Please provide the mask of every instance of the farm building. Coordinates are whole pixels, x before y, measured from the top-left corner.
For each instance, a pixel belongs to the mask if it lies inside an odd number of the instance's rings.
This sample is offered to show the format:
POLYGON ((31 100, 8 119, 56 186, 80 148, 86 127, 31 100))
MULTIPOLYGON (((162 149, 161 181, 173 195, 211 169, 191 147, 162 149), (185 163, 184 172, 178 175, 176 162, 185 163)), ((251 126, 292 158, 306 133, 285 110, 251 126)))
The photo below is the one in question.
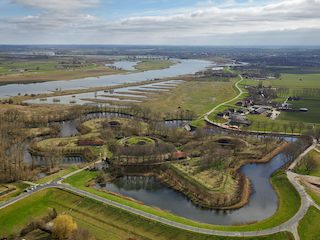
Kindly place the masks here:
POLYGON ((230 124, 233 125, 244 125, 248 126, 252 124, 251 123, 250 121, 246 119, 246 117, 239 114, 232 114, 230 118, 230 124))

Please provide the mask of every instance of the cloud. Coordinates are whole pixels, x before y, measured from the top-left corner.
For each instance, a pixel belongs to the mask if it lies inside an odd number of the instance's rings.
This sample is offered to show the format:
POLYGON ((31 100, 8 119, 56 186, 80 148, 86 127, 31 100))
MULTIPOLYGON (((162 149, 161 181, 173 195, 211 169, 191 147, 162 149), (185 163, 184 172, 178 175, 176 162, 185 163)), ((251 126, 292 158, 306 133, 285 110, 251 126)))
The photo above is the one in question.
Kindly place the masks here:
POLYGON ((38 34, 42 34, 47 32, 45 31, 56 31, 59 29, 64 30, 68 29, 72 31, 78 28, 86 26, 92 22, 97 21, 96 17, 86 13, 85 11, 90 8, 96 7, 100 1, 98 0, 29 0, 13 0, 10 2, 37 9, 40 9, 40 13, 36 15, 30 15, 23 17, 13 17, 5 19, 2 24, 3 29, 6 25, 9 28, 15 29, 15 31, 23 33, 28 32, 38 34))
POLYGON ((23 5, 29 7, 43 9, 51 11, 64 11, 77 10, 95 7, 101 1, 99 0, 13 0, 10 2, 17 4, 23 5))
POLYGON ((2 43, 7 38, 22 34, 31 41, 49 41, 49 43, 99 43, 164 44, 190 44, 194 43, 205 44, 211 44, 232 43, 237 44, 258 43, 266 45, 280 43, 296 44, 300 42, 304 44, 319 43, 320 13, 320 0, 287 0, 258 4, 253 1, 249 1, 244 4, 235 4, 234 0, 219 6, 213 1, 198 5, 192 8, 182 8, 150 13, 135 13, 135 16, 123 18, 110 22, 87 13, 88 9, 98 6, 99 0, 14 0, 14 2, 26 6, 41 9, 41 13, 34 16, 27 16, 23 18, 8 18, 0 22, 0 27, 7 35, 6 37, 0 36, 2 43), (312 39, 307 38, 312 35, 312 39))

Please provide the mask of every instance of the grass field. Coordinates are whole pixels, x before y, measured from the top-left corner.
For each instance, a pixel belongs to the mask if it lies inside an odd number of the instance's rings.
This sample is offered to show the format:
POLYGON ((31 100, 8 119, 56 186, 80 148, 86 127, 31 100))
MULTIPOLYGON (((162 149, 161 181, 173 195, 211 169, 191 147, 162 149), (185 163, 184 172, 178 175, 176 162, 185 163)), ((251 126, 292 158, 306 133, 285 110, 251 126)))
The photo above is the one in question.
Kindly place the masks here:
POLYGON ((279 202, 278 211, 271 217, 260 222, 250 224, 241 226, 222 226, 206 224, 197 222, 184 218, 180 217, 164 211, 134 202, 124 198, 106 193, 87 186, 88 181, 99 175, 98 172, 84 171, 65 180, 65 182, 80 189, 87 191, 100 196, 144 211, 156 215, 175 221, 187 224, 193 226, 201 227, 211 229, 229 231, 227 230, 242 231, 251 231, 264 229, 276 226, 288 220, 298 211, 301 201, 298 193, 290 183, 284 172, 277 172, 272 176, 271 181, 279 197, 279 202))
POLYGON ((231 97, 237 95, 232 86, 235 80, 228 82, 216 81, 212 80, 210 81, 187 81, 183 83, 178 85, 176 88, 169 92, 160 93, 154 96, 151 100, 141 103, 142 106, 146 106, 151 109, 155 109, 159 112, 173 112, 180 109, 194 111, 198 116, 208 111, 218 104, 227 100, 231 97))
POLYGON ((168 68, 173 65, 177 63, 174 62, 169 60, 144 60, 142 61, 137 63, 137 65, 135 65, 135 68, 140 71, 144 71, 155 70, 168 68))
POLYGON ((0 66, 0 83, 14 83, 35 82, 48 81, 63 80, 67 80, 80 78, 91 77, 114 74, 124 73, 125 71, 113 69, 102 65, 91 63, 86 64, 82 64, 68 68, 64 69, 59 68, 61 64, 60 64, 55 60, 39 61, 17 62, 6 64, 8 65, 2 64, 0 66))
MULTIPOLYGON (((319 124, 320 114, 320 99, 303 99, 305 100, 295 101, 291 103, 293 108, 297 109, 302 108, 307 108, 310 110, 307 112, 282 112, 279 117, 278 119, 281 120, 286 120, 299 122, 299 121, 311 123, 315 123, 319 124)), ((320 85, 320 80, 319 83, 320 85)))
POLYGON ((299 223, 298 230, 299 235, 301 240, 315 240, 320 239, 320 230, 319 226, 320 220, 320 211, 316 208, 312 206, 313 207, 310 207, 307 213, 304 217, 299 223))
POLYGON ((319 67, 315 67, 303 66, 304 67, 298 66, 268 66, 267 68, 273 72, 285 73, 290 74, 315 74, 320 73, 320 69, 319 67))
MULTIPOLYGON (((145 239, 166 240, 164 239, 187 240, 215 240, 238 239, 240 238, 208 236, 184 231, 166 226, 150 221, 143 219, 131 214, 97 202, 90 199, 81 197, 62 190, 53 189, 44 190, 33 195, 0 211, 0 236, 5 236, 11 234, 15 234, 32 219, 45 216, 50 208, 55 208, 60 213, 66 213, 72 216, 79 226, 87 230, 99 240, 134 239, 140 240, 145 239)), ((287 240, 292 239, 292 235, 285 232, 264 237, 244 238, 240 239, 272 240, 287 240)))
MULTIPOLYGON (((245 129, 259 131, 281 132, 286 133, 292 133, 292 131, 290 127, 289 128, 290 122, 291 121, 283 120, 277 120, 279 119, 274 120, 262 115, 248 115, 248 120, 249 120, 253 123, 248 127, 243 129, 245 129)), ((294 129, 293 133, 300 133, 300 130, 297 125, 294 129)), ((304 127, 303 131, 305 131, 307 127, 304 127)))
MULTIPOLYGON (((286 87, 291 89, 292 90, 296 89, 311 88, 320 88, 320 74, 281 74, 281 76, 279 79, 269 80, 264 80, 262 81, 263 85, 267 87, 271 85, 273 87, 286 87)), ((251 85, 256 86, 258 85, 260 81, 253 80, 249 79, 245 79, 243 83, 241 84, 246 85, 251 85)))

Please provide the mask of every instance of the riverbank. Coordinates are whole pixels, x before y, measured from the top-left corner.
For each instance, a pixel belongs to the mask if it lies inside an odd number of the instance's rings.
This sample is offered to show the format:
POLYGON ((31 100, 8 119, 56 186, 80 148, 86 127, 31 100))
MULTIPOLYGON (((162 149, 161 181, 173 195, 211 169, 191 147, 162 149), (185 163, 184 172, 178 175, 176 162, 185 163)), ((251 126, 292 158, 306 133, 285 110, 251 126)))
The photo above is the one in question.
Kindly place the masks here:
POLYGON ((34 95, 30 95, 14 96, 10 98, 13 100, 13 103, 21 103, 27 100, 38 99, 42 98, 55 97, 63 96, 68 95, 72 95, 91 92, 104 91, 108 91, 120 88, 130 87, 139 86, 152 83, 159 83, 168 81, 170 80, 165 80, 161 79, 163 80, 148 80, 139 82, 127 83, 119 84, 111 86, 95 87, 83 89, 76 89, 68 90, 56 91, 48 93, 38 94, 34 95))
POLYGON ((211 63, 206 61, 196 60, 192 60, 182 60, 177 64, 173 65, 172 67, 159 70, 152 70, 144 72, 133 72, 129 73, 103 76, 99 77, 81 78, 65 81, 55 81, 30 84, 11 84, 0 86, 0 98, 8 98, 8 96, 16 96, 20 93, 22 95, 27 95, 43 93, 49 93, 52 91, 56 91, 57 87, 66 90, 83 89, 96 88, 108 86, 111 86, 128 83, 141 82, 153 79, 163 79, 175 77, 184 75, 193 74, 211 65, 211 63))
POLYGON ((240 170, 240 168, 247 164, 262 164, 267 163, 271 160, 276 156, 285 150, 289 145, 290 144, 286 141, 282 141, 279 146, 278 145, 275 149, 268 153, 266 155, 259 159, 254 160, 252 159, 247 159, 243 161, 241 161, 235 169, 236 171, 240 170))
POLYGON ((96 77, 112 75, 121 74, 126 73, 126 71, 99 66, 100 67, 96 67, 80 70, 59 70, 43 72, 34 72, 4 75, 0 76, 0 85, 13 84, 27 84, 54 81, 67 80, 65 81, 81 78, 96 77))

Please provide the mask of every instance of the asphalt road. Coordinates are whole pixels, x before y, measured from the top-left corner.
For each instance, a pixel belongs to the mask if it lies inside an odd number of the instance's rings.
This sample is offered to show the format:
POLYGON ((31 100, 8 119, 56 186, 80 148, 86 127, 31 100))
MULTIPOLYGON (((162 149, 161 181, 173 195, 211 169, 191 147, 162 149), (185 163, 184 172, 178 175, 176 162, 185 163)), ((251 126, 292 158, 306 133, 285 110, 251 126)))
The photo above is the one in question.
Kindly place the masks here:
MULTIPOLYGON (((276 227, 258 231, 249 231, 245 232, 212 230, 203 228, 194 227, 189 225, 176 222, 142 211, 96 195, 62 183, 62 180, 88 168, 89 166, 85 167, 85 168, 78 170, 63 177, 46 184, 38 186, 36 189, 25 193, 25 192, 14 198, 0 204, 0 210, 25 198, 41 190, 51 188, 57 188, 66 190, 76 194, 81 195, 123 210, 154 221, 184 230, 210 235, 225 236, 232 236, 247 237, 268 235, 284 231, 289 231, 293 233, 296 240, 299 240, 299 236, 297 232, 297 227, 299 222, 305 215, 310 205, 315 205, 297 179, 300 176, 288 170, 287 175, 288 179, 298 192, 301 199, 301 205, 297 213, 290 219, 284 223, 276 227)), ((301 154, 294 161, 289 168, 296 165, 305 155, 316 147, 316 141, 314 141, 312 145, 301 154)), ((320 206, 316 205, 318 209, 320 206)))
POLYGON ((276 227, 259 231, 238 232, 236 231, 224 231, 212 230, 190 226, 185 224, 179 223, 136 209, 107 199, 85 191, 79 189, 66 184, 57 183, 55 182, 47 184, 40 186, 34 190, 20 195, 4 203, 0 204, 0 209, 4 208, 29 196, 35 193, 45 189, 53 188, 57 188, 69 191, 73 193, 93 199, 100 202, 135 214, 142 217, 184 230, 199 233, 210 235, 227 236, 257 236, 268 235, 276 233, 283 231, 289 231, 293 232, 297 224, 307 211, 308 207, 310 206, 310 202, 307 197, 307 195, 303 189, 296 181, 296 173, 288 172, 288 177, 290 181, 298 191, 302 199, 301 206, 299 210, 294 217, 293 217, 288 221, 276 227))

